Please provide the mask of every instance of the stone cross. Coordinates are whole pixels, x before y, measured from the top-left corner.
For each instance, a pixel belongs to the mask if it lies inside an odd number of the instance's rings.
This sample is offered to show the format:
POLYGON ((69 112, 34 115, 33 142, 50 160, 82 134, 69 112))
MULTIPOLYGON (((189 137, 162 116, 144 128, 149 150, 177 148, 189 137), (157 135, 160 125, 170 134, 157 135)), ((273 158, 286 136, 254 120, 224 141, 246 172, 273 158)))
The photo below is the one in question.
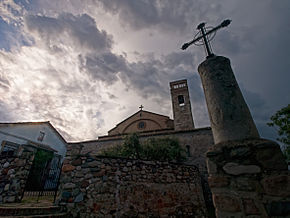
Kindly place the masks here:
POLYGON ((221 24, 211 29, 207 32, 205 31, 210 28, 206 28, 205 26, 205 24, 204 22, 199 24, 197 27, 197 28, 199 31, 195 36, 193 40, 187 43, 183 44, 182 48, 180 49, 184 50, 188 48, 189 46, 193 44, 198 45, 204 45, 207 54, 207 58, 211 57, 215 56, 214 55, 211 48, 210 42, 213 38, 215 35, 217 30, 224 27, 228 26, 231 22, 231 20, 224 20, 221 24), (203 40, 202 41, 202 42, 199 41, 203 40), (210 35, 211 34, 213 35, 210 35))

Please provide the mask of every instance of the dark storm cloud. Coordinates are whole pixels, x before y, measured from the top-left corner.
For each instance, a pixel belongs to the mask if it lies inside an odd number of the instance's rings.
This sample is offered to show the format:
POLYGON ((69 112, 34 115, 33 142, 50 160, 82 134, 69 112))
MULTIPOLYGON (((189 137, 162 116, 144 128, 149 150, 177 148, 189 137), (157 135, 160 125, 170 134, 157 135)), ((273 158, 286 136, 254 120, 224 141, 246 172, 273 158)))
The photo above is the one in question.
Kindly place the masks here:
MULTIPOLYGON (((132 62, 127 61, 124 56, 116 55, 111 52, 94 54, 79 55, 80 70, 89 74, 93 79, 102 81, 110 85, 120 79, 126 84, 128 88, 135 90, 138 94, 145 98, 154 99, 159 102, 161 98, 168 101, 170 97, 168 89, 168 83, 171 81, 185 78, 189 80, 190 88, 192 93, 193 102, 196 104, 202 103, 204 107, 203 93, 200 84, 200 80, 196 72, 192 70, 193 66, 192 55, 188 53, 174 52, 167 55, 164 55, 160 58, 154 58, 153 56, 144 61, 132 62)), ((164 103, 163 99, 160 104, 164 103)))
POLYGON ((9 50, 11 49, 11 44, 6 42, 9 42, 12 37, 10 36, 15 35, 15 27, 12 27, 0 17, 0 48, 8 51, 9 50))
MULTIPOLYGON (((289 69, 290 65, 288 52, 290 48, 290 21, 289 17, 290 1, 270 1, 266 4, 262 4, 257 1, 245 1, 236 3, 236 7, 232 10, 233 21, 227 29, 219 32, 214 40, 213 45, 217 53, 223 54, 230 57, 237 77, 248 89, 260 91, 260 95, 267 99, 267 102, 274 100, 274 94, 277 101, 285 102, 285 96, 281 93, 289 93, 289 85, 286 85, 290 79, 289 69), (248 10, 247 16, 243 13, 248 10)), ((287 95, 289 101, 290 96, 287 95)))
POLYGON ((61 37, 63 33, 67 33, 68 35, 79 48, 83 48, 96 51, 101 50, 106 50, 111 49, 112 43, 112 38, 104 31, 100 31, 96 26, 95 20, 93 18, 86 14, 79 15, 75 16, 67 13, 68 14, 60 14, 57 18, 47 17, 48 16, 30 15, 26 16, 25 19, 28 30, 37 32, 41 38, 45 39, 49 46, 53 41, 57 41, 61 37))
POLYGON ((116 55, 111 52, 105 52, 107 53, 93 54, 79 55, 79 59, 80 67, 81 71, 88 73, 92 78, 105 82, 109 85, 115 82, 120 79, 126 84, 128 88, 132 88, 144 97, 151 97, 153 93, 157 94, 162 96, 167 94, 166 89, 162 85, 162 75, 167 73, 159 67, 164 64, 155 59, 149 61, 141 62, 128 62, 124 57, 120 55, 116 55))
POLYGON ((130 84, 136 92, 140 93, 141 96, 154 100, 161 106, 166 106, 170 108, 170 101, 169 82, 182 79, 187 79, 190 92, 192 108, 194 119, 197 126, 209 126, 207 111, 200 79, 197 73, 193 68, 192 55, 188 53, 178 52, 174 52, 157 59, 152 57, 152 58, 144 62, 137 62, 128 64, 129 71, 126 71, 126 78, 130 78, 130 84))
POLYGON ((273 111, 266 101, 262 96, 257 93, 252 92, 244 88, 242 84, 241 85, 241 89, 243 93, 245 99, 250 109, 250 111, 257 127, 259 131, 261 137, 264 137, 272 139, 276 139, 276 134, 275 129, 270 127, 266 125, 270 121, 270 117, 273 115, 273 111))
POLYGON ((115 82, 118 78, 117 76, 119 72, 127 73, 128 69, 128 64, 126 60, 123 56, 116 55, 111 52, 105 52, 103 53, 96 54, 92 53, 83 55, 79 55, 78 60, 79 58, 79 62, 80 68, 83 72, 87 72, 92 78, 106 82, 107 84, 111 84, 115 82))
POLYGON ((216 16, 220 13, 221 3, 217 3, 216 1, 210 1, 205 4, 204 5, 204 1, 199 0, 195 1, 183 0, 176 1, 172 0, 140 0, 136 1, 126 0, 98 0, 105 10, 113 14, 117 14, 124 24, 128 25, 135 29, 139 29, 153 27, 161 27, 162 29, 184 31, 187 27, 192 25, 191 21, 198 20, 206 15, 207 16, 216 19, 216 16))
MULTIPOLYGON (((70 105, 73 98, 69 93, 87 93, 87 88, 91 95, 95 95, 93 83, 101 81, 109 87, 119 80, 130 90, 145 98, 158 103, 158 105, 170 108, 170 96, 168 84, 171 81, 186 78, 189 85, 192 102, 194 118, 200 124, 196 126, 208 125, 207 112, 199 76, 196 71, 198 64, 204 59, 203 48, 192 47, 186 51, 178 50, 181 44, 177 39, 182 33, 181 42, 189 40, 195 33, 196 25, 203 20, 214 27, 225 18, 231 18, 233 21, 229 27, 218 32, 212 44, 215 53, 230 57, 235 74, 258 127, 262 136, 272 136, 270 130, 265 124, 273 113, 290 102, 289 77, 290 63, 288 59, 290 32, 290 22, 289 15, 290 5, 288 0, 272 1, 258 1, 246 0, 242 1, 228 0, 217 1, 211 0, 206 1, 202 0, 193 1, 187 0, 176 1, 172 0, 103 0, 93 1, 87 0, 79 1, 75 0, 70 6, 63 0, 47 1, 43 0, 24 5, 26 9, 33 8, 31 13, 39 15, 28 15, 25 19, 25 25, 35 39, 45 43, 51 54, 61 57, 67 57, 66 62, 74 64, 72 68, 53 70, 55 66, 47 66, 50 70, 39 69, 47 74, 46 81, 55 81, 63 93, 59 94, 61 100, 56 102, 49 96, 38 94, 28 99, 34 106, 30 108, 32 112, 38 115, 37 111, 41 111, 43 103, 51 110, 58 106, 70 105), (97 27, 95 23, 106 24, 107 20, 96 20, 103 16, 95 12, 97 8, 96 1, 109 13, 117 16, 125 28, 130 33, 128 39, 124 39, 122 31, 113 31, 105 24, 103 28, 113 32, 115 40, 119 42, 132 40, 132 48, 121 48, 113 44, 112 36, 97 27), (153 54, 144 54, 143 47, 150 47, 145 35, 142 37, 142 48, 134 53, 140 53, 138 61, 129 61, 127 55, 115 55, 113 48, 121 52, 134 52, 129 50, 136 46, 135 37, 140 37, 139 33, 152 34, 156 48, 146 50, 153 54), (75 74, 80 69, 81 76, 89 75, 91 79, 85 83, 86 78, 81 81, 80 76, 75 74), (174 49, 160 46, 164 42, 175 44, 174 49), (71 77, 69 82, 63 77, 71 77), (162 39, 155 37, 159 33, 162 39), (92 7, 89 11, 85 7, 92 7), (42 5, 41 10, 37 5, 42 5)), ((64 117, 67 112, 62 114, 54 110, 55 114, 46 115, 57 121, 57 125, 68 128, 67 121, 64 117)), ((104 112, 98 113, 81 108, 85 114, 81 119, 91 116, 97 115, 101 125, 104 120, 101 116, 105 116, 104 112)), ((0 78, 0 89, 5 90, 13 82, 0 78)), ((13 97, 10 102, 15 102, 13 108, 21 107, 21 102, 13 97)), ((91 105, 91 100, 87 102, 81 97, 77 99, 82 104, 91 105)), ((122 99, 123 93, 119 96, 114 93, 118 99, 122 99)), ((2 34, 2 41, 8 35, 2 34)), ((24 53, 22 57, 26 57, 28 53, 24 53)), ((32 67, 32 74, 36 73, 32 67)), ((104 96, 96 96, 100 99, 104 96)), ((47 83, 46 88, 51 84, 47 83)))
POLYGON ((168 74, 172 74, 173 66, 167 66, 172 60, 178 59, 173 63, 180 62, 177 66, 189 64, 188 58, 184 60, 179 56, 185 57, 187 55, 174 54, 164 57, 162 61, 154 58, 147 61, 129 63, 124 56, 115 54, 111 51, 112 39, 106 32, 98 29, 93 19, 87 15, 82 15, 76 16, 69 14, 63 14, 55 18, 43 16, 39 16, 31 15, 26 17, 26 23, 29 30, 37 32, 40 37, 46 41, 48 45, 61 36, 65 32, 69 33, 67 40, 75 42, 77 44, 68 44, 81 53, 78 56, 79 67, 81 71, 86 73, 91 76, 94 80, 99 80, 104 82, 109 85, 113 84, 115 82, 120 78, 127 86, 132 88, 142 95, 143 97, 150 98, 154 96, 152 95, 163 96, 169 95, 167 91, 168 87, 164 87, 164 79, 168 74), (84 49, 79 50, 77 49, 81 47, 84 49), (94 52, 90 52, 91 48, 94 52))

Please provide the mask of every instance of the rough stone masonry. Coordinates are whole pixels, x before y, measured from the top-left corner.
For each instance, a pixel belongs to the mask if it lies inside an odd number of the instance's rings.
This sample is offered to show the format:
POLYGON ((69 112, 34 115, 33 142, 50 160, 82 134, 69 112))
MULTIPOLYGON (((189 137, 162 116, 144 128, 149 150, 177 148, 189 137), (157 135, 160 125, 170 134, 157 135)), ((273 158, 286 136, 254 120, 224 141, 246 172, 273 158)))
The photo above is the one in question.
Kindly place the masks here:
POLYGON ((201 63, 198 69, 200 74, 204 90, 214 137, 215 145, 210 148, 207 153, 207 164, 209 175, 209 184, 211 188, 217 218, 228 218, 249 217, 253 218, 264 217, 290 217, 290 174, 287 169, 287 165, 278 144, 272 141, 264 139, 260 139, 259 135, 249 110, 243 98, 231 68, 229 59, 224 57, 214 56, 201 63))
POLYGON ((35 155, 36 149, 32 148, 24 147, 19 155, 11 157, 1 157, 0 160, 0 203, 7 203, 20 202, 25 186, 28 175, 32 165, 33 160, 35 155))
POLYGON ((80 155, 81 148, 78 149, 76 145, 69 147, 62 171, 59 203, 66 205, 69 212, 72 217, 207 217, 206 209, 202 191, 200 176, 197 167, 188 165, 154 161, 147 161, 84 155, 80 155))

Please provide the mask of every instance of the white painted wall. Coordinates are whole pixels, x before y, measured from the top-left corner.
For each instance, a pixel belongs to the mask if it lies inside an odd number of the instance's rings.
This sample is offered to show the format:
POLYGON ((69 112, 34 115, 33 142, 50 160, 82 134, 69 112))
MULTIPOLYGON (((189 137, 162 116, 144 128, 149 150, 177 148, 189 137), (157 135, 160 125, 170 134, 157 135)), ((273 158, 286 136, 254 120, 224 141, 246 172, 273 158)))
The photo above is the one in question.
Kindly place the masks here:
POLYGON ((8 141, 9 141, 20 144, 27 144, 28 141, 30 141, 41 144, 46 145, 52 148, 57 151, 58 154, 64 157, 66 152, 66 145, 59 137, 51 127, 48 123, 40 123, 38 124, 17 124, 6 126, 7 125, 3 126, 0 125, 0 147, 3 141, 3 140, 8 141), (37 140, 40 134, 40 131, 45 133, 45 135, 42 142, 37 140))

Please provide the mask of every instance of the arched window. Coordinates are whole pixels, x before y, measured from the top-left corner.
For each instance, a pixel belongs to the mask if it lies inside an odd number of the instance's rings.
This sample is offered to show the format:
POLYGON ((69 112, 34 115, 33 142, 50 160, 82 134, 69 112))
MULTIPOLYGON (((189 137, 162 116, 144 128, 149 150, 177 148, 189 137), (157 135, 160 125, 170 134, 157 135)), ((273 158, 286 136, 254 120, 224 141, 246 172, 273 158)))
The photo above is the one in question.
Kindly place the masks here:
POLYGON ((141 129, 139 130, 144 129, 145 129, 146 125, 144 121, 140 121, 138 124, 138 129, 141 129))
POLYGON ((178 95, 178 100, 179 106, 184 106, 185 104, 184 96, 182 95, 178 95))

